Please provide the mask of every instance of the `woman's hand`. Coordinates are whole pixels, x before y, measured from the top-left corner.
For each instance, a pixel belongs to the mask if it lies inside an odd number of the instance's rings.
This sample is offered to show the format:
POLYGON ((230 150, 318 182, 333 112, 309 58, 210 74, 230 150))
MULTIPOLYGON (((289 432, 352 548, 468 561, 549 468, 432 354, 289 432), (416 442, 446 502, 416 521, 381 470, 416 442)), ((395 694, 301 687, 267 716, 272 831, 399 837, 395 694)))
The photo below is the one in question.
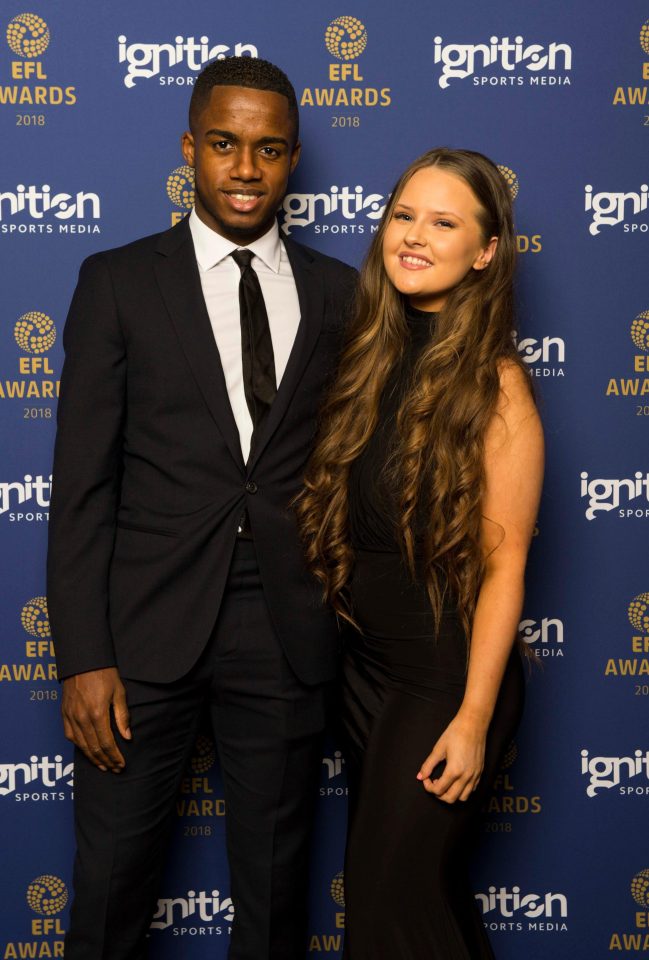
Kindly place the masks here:
POLYGON ((453 803, 458 800, 466 801, 477 787, 483 769, 485 748, 486 730, 473 720, 462 716, 461 711, 449 724, 420 768, 417 779, 421 780, 425 789, 447 803, 453 803), (435 767, 445 761, 443 772, 435 779, 430 778, 435 767))

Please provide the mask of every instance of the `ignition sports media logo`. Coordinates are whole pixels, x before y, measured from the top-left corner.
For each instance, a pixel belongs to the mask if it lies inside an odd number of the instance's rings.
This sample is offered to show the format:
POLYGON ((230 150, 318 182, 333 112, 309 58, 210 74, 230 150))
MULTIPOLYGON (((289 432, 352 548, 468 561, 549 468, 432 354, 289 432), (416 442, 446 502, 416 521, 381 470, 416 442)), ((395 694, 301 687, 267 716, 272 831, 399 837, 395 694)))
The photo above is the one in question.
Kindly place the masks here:
POLYGON ((635 956, 639 952, 649 951, 649 868, 643 868, 632 877, 629 887, 630 897, 635 907, 633 914, 634 930, 612 932, 609 945, 609 952, 633 952, 635 956))
POLYGON ((649 201, 649 186, 645 183, 640 185, 639 189, 625 192, 610 192, 602 191, 595 193, 594 188, 590 183, 585 186, 585 211, 591 214, 591 222, 588 229, 592 236, 597 236, 603 227, 613 227, 623 223, 623 230, 624 234, 649 233, 649 222, 646 217, 639 222, 635 219, 646 213, 649 201))
POLYGON ((560 337, 545 336, 540 339, 529 337, 518 338, 514 332, 513 339, 521 359, 527 365, 530 375, 536 377, 565 377, 565 371, 563 367, 565 360, 565 340, 560 337))
POLYGON ((49 183, 41 186, 18 184, 15 189, 0 192, 0 233, 9 235, 32 234, 97 234, 101 232, 99 224, 95 221, 101 220, 101 201, 97 193, 81 191, 75 193, 59 192, 53 191, 49 183))
POLYGON ((387 197, 377 193, 366 193, 362 184, 355 187, 331 185, 327 193, 287 194, 282 204, 283 220, 282 231, 289 236, 294 228, 312 228, 314 234, 348 235, 365 233, 366 226, 372 234, 378 229, 378 222, 383 214, 387 197))
POLYGON ((10 522, 49 522, 49 510, 52 481, 52 476, 25 474, 22 481, 16 481, 0 482, 0 517, 6 516, 10 522), (27 504, 32 508, 21 509, 27 504))
POLYGON ((486 892, 475 893, 475 898, 483 914, 485 928, 489 930, 497 930, 549 932, 565 932, 569 929, 566 921, 568 917, 568 900, 565 894, 552 892, 536 893, 523 893, 521 886, 515 885, 510 888, 506 887, 489 886, 486 892))
MULTIPOLYGON (((528 253, 537 254, 542 250, 542 238, 540 234, 529 235, 523 234, 518 234, 516 238, 517 250, 518 254, 524 254, 528 253)), ((504 179, 509 189, 512 201, 515 201, 519 194, 521 185, 517 173, 509 166, 502 164, 498 164, 497 167, 504 179)))
POLYGON ((604 670, 604 675, 608 677, 629 677, 633 679, 646 678, 640 683, 633 683, 634 695, 642 695, 649 696, 649 665, 649 593, 640 593, 631 600, 627 607, 627 619, 635 631, 627 640, 631 656, 623 657, 612 657, 607 660, 604 670))
POLYGON ((333 877, 329 887, 329 893, 332 901, 338 909, 334 914, 332 927, 329 932, 312 933, 309 939, 308 954, 315 953, 321 954, 334 953, 338 955, 342 947, 343 934, 338 931, 343 930, 345 925, 345 907, 344 874, 342 870, 333 877))
POLYGON ((434 36, 434 63, 438 69, 438 83, 441 89, 447 89, 452 81, 459 81, 471 78, 473 86, 483 88, 487 86, 569 86, 571 82, 569 74, 572 69, 572 48, 566 43, 553 41, 546 45, 527 41, 519 34, 512 40, 508 37, 491 36, 488 41, 476 44, 447 43, 442 36, 434 36))
MULTIPOLYGON (((640 86, 627 85, 625 86, 619 85, 615 88, 612 99, 612 106, 617 107, 636 107, 636 115, 640 114, 641 120, 644 126, 649 126, 649 116, 646 111, 649 107, 649 87, 645 81, 649 81, 649 19, 641 25, 638 37, 639 45, 646 58, 641 65, 638 78, 645 82, 640 86)), ((636 51, 635 42, 635 37, 632 41, 636 51)))
POLYGON ((512 833, 514 821, 508 818, 540 813, 542 809, 542 800, 539 794, 524 794, 517 785, 517 776, 512 771, 518 757, 518 745, 512 740, 505 754, 499 771, 492 784, 493 792, 485 804, 483 811, 488 818, 484 823, 486 833, 512 833))
POLYGON ((581 775, 588 778, 587 797, 594 798, 600 792, 614 789, 617 794, 624 796, 649 796, 649 750, 635 749, 633 756, 592 756, 587 749, 581 749, 581 775))
POLYGON ((62 938, 66 932, 59 914, 65 909, 69 899, 69 895, 65 882, 58 876, 51 874, 44 874, 37 877, 28 884, 25 895, 26 902, 29 908, 36 916, 31 918, 29 931, 32 939, 23 941, 11 941, 5 944, 2 954, 3 958, 32 957, 63 957, 64 943, 62 938))
POLYGON ((332 755, 323 757, 322 762, 322 776, 319 791, 319 796, 328 798, 348 796, 348 790, 345 773, 345 760, 340 750, 335 750, 332 755))
POLYGON ((581 482, 580 493, 581 500, 587 498, 586 519, 593 521, 598 513, 616 511, 615 516, 620 519, 645 519, 649 517, 649 473, 635 472, 633 478, 591 478, 587 471, 582 471, 580 475, 581 482))
POLYGON ((563 621, 557 618, 550 618, 544 617, 539 621, 524 618, 519 624, 519 633, 521 640, 529 646, 537 658, 564 658, 564 626, 563 621))
POLYGON ((179 210, 171 211, 171 224, 174 225, 186 217, 194 207, 195 197, 195 178, 194 169, 188 165, 181 165, 172 170, 166 181, 166 195, 179 210))
POLYGON ((192 936, 220 935, 228 933, 234 917, 234 906, 230 897, 223 897, 217 888, 208 892, 188 890, 185 896, 166 898, 160 898, 157 903, 157 908, 151 923, 151 930, 164 931, 170 929, 174 936, 192 936))
MULTIPOLYGON (((19 375, 16 379, 7 378, 0 381, 0 400, 29 400, 42 399, 53 400, 59 397, 60 385, 59 379, 53 379, 54 369, 48 354, 56 342, 57 334, 55 323, 49 315, 41 311, 28 311, 19 317, 13 325, 13 341, 27 356, 18 357, 16 367, 9 372, 19 375)), ((44 407, 22 407, 22 418, 28 420, 52 418, 52 409, 44 407)), ((8 360, 12 354, 8 349, 5 354, 8 360)))
MULTIPOLYGON (((37 596, 25 603, 20 612, 20 622, 24 632, 20 641, 24 646, 25 660, 19 663, 0 663, 0 683, 11 682, 22 682, 31 683, 47 681, 54 683, 57 678, 53 643, 51 638, 50 625, 46 597, 37 596)), ((58 701, 58 689, 54 687, 49 690, 31 690, 31 698, 35 703, 47 700, 58 701)))
POLYGON ((12 763, 0 763, 0 797, 12 799, 17 802, 31 802, 72 799, 74 763, 70 761, 64 761, 63 755, 57 754, 52 759, 48 756, 31 755, 28 761, 12 763))
POLYGON ((630 324, 629 332, 631 341, 636 349, 633 359, 632 373, 637 374, 645 374, 645 376, 611 377, 608 382, 605 393, 606 397, 625 398, 631 398, 631 408, 636 416, 649 416, 649 400, 645 399, 649 397, 649 309, 637 315, 630 324), (639 397, 641 402, 636 402, 639 397))
POLYGON ((0 84, 0 106, 29 107, 31 112, 18 115, 16 125, 43 127, 46 123, 46 114, 42 111, 51 106, 71 106, 77 103, 76 87, 43 83, 49 79, 42 58, 49 48, 51 37, 48 25, 40 15, 33 13, 20 13, 9 20, 6 30, 6 39, 10 52, 17 58, 10 62, 10 77, 14 84, 0 84))
MULTIPOLYGON (((367 84, 357 61, 365 51, 368 44, 368 32, 363 22, 353 15, 338 16, 330 22, 324 31, 324 46, 333 59, 328 65, 327 79, 331 85, 323 87, 304 87, 300 99, 300 106, 305 107, 349 109, 380 107, 387 107, 392 103, 391 89, 387 87, 378 88, 367 84)), ((358 127, 362 124, 360 114, 332 116, 331 127, 358 127)))
POLYGON ((216 762, 216 749, 213 739, 203 734, 199 734, 195 741, 194 750, 184 777, 182 778, 176 803, 176 813, 179 818, 192 818, 196 826, 185 827, 186 836, 207 837, 212 836, 212 828, 209 822, 211 818, 222 818, 225 814, 225 802, 221 796, 215 779, 209 775, 214 769, 216 762), (203 818, 207 823, 196 823, 197 819, 203 818))
POLYGON ((257 46, 249 42, 238 41, 234 43, 213 42, 206 34, 197 39, 193 36, 187 37, 178 34, 172 41, 159 43, 143 42, 129 42, 127 36, 123 34, 117 37, 118 49, 118 62, 126 65, 126 72, 123 79, 124 85, 131 90, 138 80, 157 78, 159 86, 193 86, 198 72, 210 61, 216 59, 223 59, 228 56, 247 56, 255 58, 259 56, 257 46), (191 72, 180 73, 180 69, 191 72))

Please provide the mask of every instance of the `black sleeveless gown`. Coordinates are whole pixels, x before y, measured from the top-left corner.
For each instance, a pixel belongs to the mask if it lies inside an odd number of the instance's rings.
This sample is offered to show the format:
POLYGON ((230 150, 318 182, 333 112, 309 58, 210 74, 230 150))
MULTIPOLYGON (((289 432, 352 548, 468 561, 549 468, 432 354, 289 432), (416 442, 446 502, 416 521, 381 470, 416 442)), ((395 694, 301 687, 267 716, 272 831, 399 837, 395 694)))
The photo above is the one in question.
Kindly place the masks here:
POLYGON ((379 426, 351 471, 349 491, 350 529, 356 559, 351 588, 352 609, 362 632, 347 630, 343 677, 343 712, 350 791, 350 822, 345 867, 346 930, 344 956, 347 960, 490 960, 494 958, 468 879, 468 857, 477 842, 481 807, 520 718, 523 702, 522 665, 516 651, 510 658, 488 734, 484 770, 479 786, 468 801, 448 805, 425 791, 415 774, 461 705, 466 684, 467 648, 458 615, 449 603, 437 632, 423 584, 413 582, 402 558, 395 527, 396 504, 383 472, 395 435, 395 412, 415 359, 427 341, 436 315, 407 309, 411 337, 403 362, 387 384, 381 405, 379 426))

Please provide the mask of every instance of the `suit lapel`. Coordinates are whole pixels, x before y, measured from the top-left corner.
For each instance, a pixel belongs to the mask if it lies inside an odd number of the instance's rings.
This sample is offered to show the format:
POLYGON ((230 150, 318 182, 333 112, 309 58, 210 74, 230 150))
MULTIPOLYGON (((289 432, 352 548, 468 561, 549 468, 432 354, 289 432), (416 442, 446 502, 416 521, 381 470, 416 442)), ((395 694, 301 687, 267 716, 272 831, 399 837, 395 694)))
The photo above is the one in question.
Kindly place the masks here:
POLYGON ((228 395, 220 357, 205 304, 189 226, 186 218, 180 224, 160 236, 155 255, 154 269, 161 293, 182 348, 196 382, 213 417, 237 465, 245 471, 238 432, 228 395))
POLYGON ((247 471, 251 472, 285 414, 320 334, 324 312, 324 289, 320 271, 315 269, 313 257, 307 249, 285 237, 284 242, 296 285, 300 309, 300 320, 294 344, 276 396, 266 419, 255 441, 255 446, 247 465, 247 471))

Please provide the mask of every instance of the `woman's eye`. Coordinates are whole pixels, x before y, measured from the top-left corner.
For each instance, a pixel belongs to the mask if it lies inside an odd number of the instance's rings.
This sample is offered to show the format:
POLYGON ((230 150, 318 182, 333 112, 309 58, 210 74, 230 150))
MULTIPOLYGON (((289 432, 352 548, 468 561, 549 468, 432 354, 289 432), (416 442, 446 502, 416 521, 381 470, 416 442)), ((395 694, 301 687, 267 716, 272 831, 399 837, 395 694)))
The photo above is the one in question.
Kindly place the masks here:
POLYGON ((411 219, 410 215, 407 214, 403 212, 399 212, 394 214, 394 219, 406 221, 410 221, 411 219))
POLYGON ((438 220, 437 222, 436 220, 436 225, 447 228, 451 228, 455 225, 451 222, 446 220, 438 220))

